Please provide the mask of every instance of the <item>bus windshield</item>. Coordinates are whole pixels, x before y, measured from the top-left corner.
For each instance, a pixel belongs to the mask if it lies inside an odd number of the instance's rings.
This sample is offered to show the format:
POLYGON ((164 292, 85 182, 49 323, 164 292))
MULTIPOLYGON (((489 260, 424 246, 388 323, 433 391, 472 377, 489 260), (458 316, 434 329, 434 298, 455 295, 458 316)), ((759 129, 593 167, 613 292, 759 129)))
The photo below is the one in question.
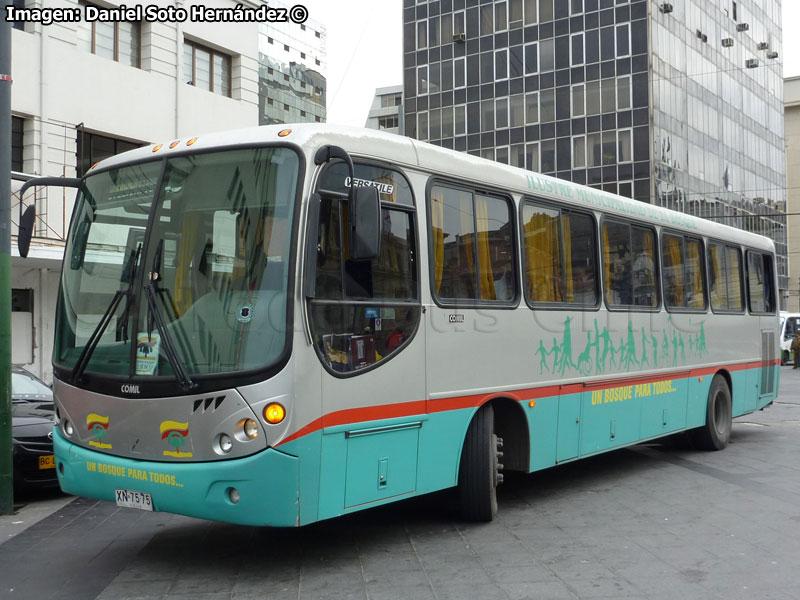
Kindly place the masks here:
POLYGON ((175 376, 179 370, 193 376, 265 368, 280 359, 288 340, 287 305, 291 229, 300 163, 297 153, 287 148, 257 148, 182 156, 161 161, 119 167, 87 177, 72 222, 65 254, 58 308, 54 362, 61 368, 130 377, 175 376))

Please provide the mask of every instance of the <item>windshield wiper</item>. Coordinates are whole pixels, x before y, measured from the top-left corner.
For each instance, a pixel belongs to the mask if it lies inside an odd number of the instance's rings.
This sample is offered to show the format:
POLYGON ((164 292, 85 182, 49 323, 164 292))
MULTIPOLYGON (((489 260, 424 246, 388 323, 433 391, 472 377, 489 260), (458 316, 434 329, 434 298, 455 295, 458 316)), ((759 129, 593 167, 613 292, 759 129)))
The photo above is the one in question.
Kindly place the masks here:
POLYGON ((186 370, 183 362, 175 349, 171 334, 168 330, 162 314, 156 297, 153 283, 149 283, 144 286, 144 290, 151 316, 155 323, 157 331, 161 337, 167 357, 177 378, 185 390, 194 388, 198 385, 192 381, 186 370))
POLYGON ((128 256, 128 260, 124 266, 122 274, 120 278, 122 282, 127 282, 128 286, 126 294, 126 303, 121 318, 117 324, 117 340, 122 339, 124 343, 128 343, 128 336, 129 318, 132 301, 132 290, 135 280, 137 270, 137 266, 141 252, 142 244, 137 244, 136 250, 131 249, 128 256))
POLYGON ((92 333, 77 361, 72 371, 71 378, 74 381, 81 377, 87 366, 90 358, 109 323, 114 315, 119 304, 123 297, 129 296, 130 291, 117 290, 111 302, 92 333))
POLYGON ((156 249, 150 275, 150 282, 143 286, 148 305, 150 316, 148 320, 148 338, 152 330, 152 322, 154 321, 164 346, 165 352, 176 377, 185 391, 195 388, 197 384, 193 382, 186 370, 185 365, 176 350, 172 336, 168 329, 157 298, 155 284, 160 278, 160 269, 164 243, 161 238, 156 249))

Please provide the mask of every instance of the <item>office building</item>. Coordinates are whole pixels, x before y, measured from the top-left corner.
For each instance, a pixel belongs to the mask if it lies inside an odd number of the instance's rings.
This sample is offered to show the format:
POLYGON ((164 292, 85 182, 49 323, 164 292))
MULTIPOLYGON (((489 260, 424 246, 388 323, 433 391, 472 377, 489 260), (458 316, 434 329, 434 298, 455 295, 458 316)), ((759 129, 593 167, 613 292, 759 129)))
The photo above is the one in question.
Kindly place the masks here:
MULTIPOLYGON (((301 24, 292 22, 259 24, 259 53, 259 116, 258 123, 262 125, 303 122, 324 122, 326 118, 326 29, 319 23, 309 19, 301 24)), ((282 7, 281 2, 270 2, 269 6, 282 7)))
POLYGON ((784 79, 785 126, 787 175, 786 185, 787 191, 787 212, 789 263, 789 278, 787 310, 793 312, 800 312, 800 76, 784 79))
POLYGON ((781 24, 780 1, 744 2, 738 0, 666 2, 651 0, 450 0, 426 1, 404 0, 404 133, 418 139, 555 176, 771 236, 776 242, 782 305, 788 284, 785 212, 785 168, 782 115, 781 24))

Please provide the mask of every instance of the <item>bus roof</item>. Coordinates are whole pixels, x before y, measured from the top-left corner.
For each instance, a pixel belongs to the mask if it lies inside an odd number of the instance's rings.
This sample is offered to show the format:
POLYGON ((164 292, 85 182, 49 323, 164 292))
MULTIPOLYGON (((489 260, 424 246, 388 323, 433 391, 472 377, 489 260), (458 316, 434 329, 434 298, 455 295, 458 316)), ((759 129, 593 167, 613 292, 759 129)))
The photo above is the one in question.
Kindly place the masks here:
POLYGON ((693 232, 698 235, 730 241, 774 252, 774 242, 769 238, 729 226, 556 178, 422 142, 398 135, 370 129, 323 124, 298 124, 272 125, 206 134, 193 138, 172 140, 135 149, 104 160, 95 167, 103 170, 166 155, 223 148, 282 142, 302 147, 307 157, 313 156, 315 150, 326 143, 343 147, 353 156, 383 160, 401 167, 418 169, 431 173, 472 183, 478 181, 489 188, 538 197, 587 209, 649 222, 663 227, 693 232))

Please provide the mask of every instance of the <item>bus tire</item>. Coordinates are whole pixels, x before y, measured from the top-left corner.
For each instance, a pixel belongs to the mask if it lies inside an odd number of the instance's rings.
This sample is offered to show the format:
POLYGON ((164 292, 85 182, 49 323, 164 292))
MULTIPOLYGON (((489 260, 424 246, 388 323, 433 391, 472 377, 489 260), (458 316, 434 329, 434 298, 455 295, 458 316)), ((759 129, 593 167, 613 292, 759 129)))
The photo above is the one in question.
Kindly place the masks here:
POLYGON ((494 413, 492 405, 486 405, 479 409, 469 426, 464 443, 459 470, 458 491, 460 511, 462 518, 469 521, 492 521, 498 510, 496 491, 498 480, 498 441, 494 429, 494 413))
POLYGON ((707 450, 723 450, 729 441, 732 427, 732 405, 731 394, 726 380, 720 375, 715 375, 709 391, 707 405, 706 424, 689 432, 691 441, 696 448, 707 450))

